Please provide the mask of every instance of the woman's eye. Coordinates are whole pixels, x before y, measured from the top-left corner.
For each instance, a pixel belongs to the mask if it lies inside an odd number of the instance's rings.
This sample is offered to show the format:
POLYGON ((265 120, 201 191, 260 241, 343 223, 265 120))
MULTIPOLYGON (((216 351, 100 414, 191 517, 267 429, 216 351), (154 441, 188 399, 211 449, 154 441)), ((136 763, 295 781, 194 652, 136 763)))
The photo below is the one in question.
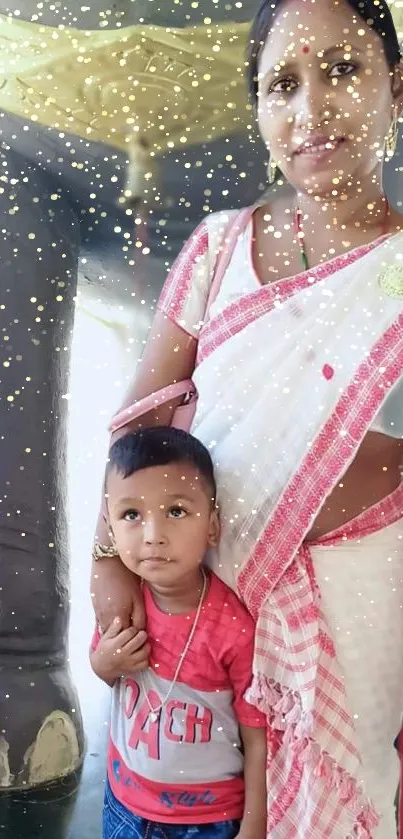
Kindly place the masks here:
POLYGON ((278 80, 272 83, 269 88, 269 93, 287 93, 291 92, 296 89, 297 83, 294 79, 286 77, 278 80))
POLYGON ((175 507, 171 507, 168 511, 168 515, 173 518, 184 518, 187 514, 186 510, 182 507, 176 506, 175 507))
POLYGON ((134 510, 129 510, 125 512, 123 517, 125 521, 136 522, 140 520, 140 515, 138 511, 134 510))
POLYGON ((328 73, 329 77, 334 78, 351 75, 351 74, 358 69, 355 63, 344 61, 335 64, 330 68, 328 73))

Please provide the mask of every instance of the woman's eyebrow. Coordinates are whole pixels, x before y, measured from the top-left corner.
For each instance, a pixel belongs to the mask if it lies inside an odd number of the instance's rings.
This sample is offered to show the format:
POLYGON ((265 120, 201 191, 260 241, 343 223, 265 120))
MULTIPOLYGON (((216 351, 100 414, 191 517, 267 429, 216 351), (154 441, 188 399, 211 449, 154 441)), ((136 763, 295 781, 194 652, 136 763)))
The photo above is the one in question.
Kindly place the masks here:
POLYGON ((285 62, 281 61, 276 62, 276 64, 266 70, 261 78, 264 80, 268 76, 275 75, 281 72, 285 72, 289 71, 294 68, 298 64, 294 58, 293 60, 285 62))
POLYGON ((332 54, 341 52, 349 54, 352 52, 354 52, 362 54, 363 52, 362 48, 351 44, 351 42, 347 42, 343 44, 337 44, 330 47, 322 51, 318 51, 317 56, 325 58, 332 54))
MULTIPOLYGON (((347 43, 333 45, 325 50, 319 50, 315 53, 317 58, 325 59, 334 54, 342 52, 345 54, 349 54, 353 52, 362 54, 363 52, 362 48, 351 44, 350 42, 345 42, 347 43)), ((297 60, 294 58, 288 61, 279 60, 271 67, 267 69, 262 78, 264 79, 268 76, 282 72, 289 71, 297 65, 297 60)))

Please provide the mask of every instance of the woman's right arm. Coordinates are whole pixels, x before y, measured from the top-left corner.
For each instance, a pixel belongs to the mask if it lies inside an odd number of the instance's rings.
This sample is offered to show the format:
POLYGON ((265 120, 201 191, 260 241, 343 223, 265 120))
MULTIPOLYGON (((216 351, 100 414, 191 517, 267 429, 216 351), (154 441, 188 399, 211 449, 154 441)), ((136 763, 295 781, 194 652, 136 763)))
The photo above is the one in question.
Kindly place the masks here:
MULTIPOLYGON (((191 378, 194 368, 197 346, 197 339, 189 334, 162 313, 158 311, 153 322, 142 359, 139 363, 135 378, 122 404, 121 409, 168 385, 181 380, 191 378)), ((125 567, 118 557, 109 557, 96 560, 92 558, 91 593, 98 622, 104 631, 109 626, 115 617, 120 617, 124 628, 132 623, 138 630, 145 628, 145 621, 140 590, 131 573, 125 567)), ((174 411, 181 402, 181 397, 163 405, 132 421, 111 436, 111 444, 119 437, 140 427, 160 425, 170 425, 174 411)), ((102 498, 101 508, 98 519, 95 538, 100 545, 110 546, 110 540, 105 514, 104 498, 102 498)))
MULTIPOLYGON (((188 240, 168 274, 142 358, 138 365, 133 382, 120 409, 122 409, 164 387, 191 377, 195 366, 199 329, 204 319, 213 270, 210 260, 207 222, 203 221, 188 240)), ((104 629, 109 626, 114 617, 120 617, 123 628, 132 623, 137 630, 145 628, 145 618, 141 593, 135 577, 128 571, 118 557, 93 560, 91 587, 95 611, 100 625, 104 629)), ((128 424, 113 435, 111 442, 131 430, 154 425, 170 425, 173 414, 182 399, 177 399, 164 404, 128 424)), ((102 545, 110 546, 110 542, 105 514, 105 498, 103 497, 96 533, 96 541, 102 545)))

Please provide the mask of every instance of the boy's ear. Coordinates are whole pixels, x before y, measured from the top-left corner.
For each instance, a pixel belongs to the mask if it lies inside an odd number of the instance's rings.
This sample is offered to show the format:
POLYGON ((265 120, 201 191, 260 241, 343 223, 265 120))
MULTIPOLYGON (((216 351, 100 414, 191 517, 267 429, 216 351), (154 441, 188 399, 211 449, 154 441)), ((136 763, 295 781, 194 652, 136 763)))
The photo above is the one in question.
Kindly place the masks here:
POLYGON ((115 538, 112 528, 108 517, 108 534, 110 539, 111 545, 116 551, 116 555, 118 553, 116 545, 115 538))
POLYGON ((208 537, 208 541, 209 547, 216 547, 219 541, 220 535, 220 522, 219 509, 216 504, 210 514, 209 530, 208 537))

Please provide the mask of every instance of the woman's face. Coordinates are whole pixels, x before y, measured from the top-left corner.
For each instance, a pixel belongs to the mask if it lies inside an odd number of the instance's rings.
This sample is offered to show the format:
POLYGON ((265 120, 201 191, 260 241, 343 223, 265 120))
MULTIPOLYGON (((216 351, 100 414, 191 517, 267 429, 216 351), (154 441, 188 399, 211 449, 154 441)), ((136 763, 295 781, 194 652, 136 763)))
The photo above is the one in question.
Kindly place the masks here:
POLYGON ((386 138, 392 119, 393 109, 392 80, 381 40, 344 0, 284 0, 260 57, 259 67, 258 120, 262 137, 285 176, 295 187, 319 195, 342 195, 346 189, 379 174, 386 138))

